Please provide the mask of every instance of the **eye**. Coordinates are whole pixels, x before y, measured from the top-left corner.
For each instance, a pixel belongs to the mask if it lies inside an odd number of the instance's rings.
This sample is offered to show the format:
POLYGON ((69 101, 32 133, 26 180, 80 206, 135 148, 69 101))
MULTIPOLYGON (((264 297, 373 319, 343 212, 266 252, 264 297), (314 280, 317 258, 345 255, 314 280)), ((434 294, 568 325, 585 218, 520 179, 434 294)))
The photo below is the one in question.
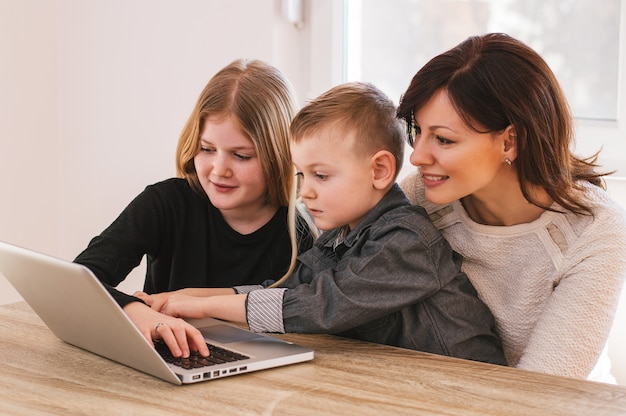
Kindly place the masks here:
POLYGON ((439 144, 446 145, 453 144, 454 142, 441 136, 437 135, 436 134, 435 139, 439 144))
POLYGON ((315 171, 314 176, 321 181, 323 181, 327 179, 328 177, 328 175, 321 173, 316 172, 315 171))
POLYGON ((214 148, 202 146, 201 145, 200 150, 201 152, 206 153, 212 153, 216 150, 214 148))
POLYGON ((299 178, 303 178, 304 176, 303 172, 299 171, 298 170, 295 174, 295 176, 299 178))
POLYGON ((251 156, 245 155, 239 153, 235 153, 233 154, 235 158, 242 161, 246 161, 251 159, 251 156))

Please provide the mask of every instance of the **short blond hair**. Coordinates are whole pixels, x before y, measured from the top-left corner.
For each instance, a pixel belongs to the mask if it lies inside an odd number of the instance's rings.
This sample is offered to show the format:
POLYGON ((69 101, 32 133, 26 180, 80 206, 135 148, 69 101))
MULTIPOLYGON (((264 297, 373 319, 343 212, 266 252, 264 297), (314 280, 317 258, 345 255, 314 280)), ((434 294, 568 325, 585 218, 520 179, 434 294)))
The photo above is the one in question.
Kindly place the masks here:
POLYGON ((355 140, 355 151, 360 154, 369 155, 381 150, 387 150, 393 155, 396 161, 396 178, 403 161, 405 142, 405 135, 403 125, 396 117, 396 108, 392 101, 380 90, 372 84, 359 82, 348 82, 332 88, 310 102, 300 110, 293 120, 290 126, 292 141, 298 143, 304 136, 330 129, 341 131, 341 137, 337 134, 337 139, 345 138, 352 134, 355 140))

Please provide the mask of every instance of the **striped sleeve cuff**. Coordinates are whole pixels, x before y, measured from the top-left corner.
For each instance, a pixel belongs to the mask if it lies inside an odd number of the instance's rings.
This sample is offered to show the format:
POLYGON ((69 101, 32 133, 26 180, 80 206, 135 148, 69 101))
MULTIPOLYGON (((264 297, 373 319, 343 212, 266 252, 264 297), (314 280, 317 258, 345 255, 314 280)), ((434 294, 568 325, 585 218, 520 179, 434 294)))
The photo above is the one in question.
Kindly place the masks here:
POLYGON ((284 333, 283 316, 283 296, 286 289, 282 288, 273 288, 269 289, 254 290, 248 293, 246 304, 246 308, 248 324, 250 328, 253 332, 263 332, 284 333))
POLYGON ((246 294, 254 290, 263 289, 263 286, 259 285, 243 285, 239 286, 236 286, 232 288, 235 292, 237 294, 246 294))

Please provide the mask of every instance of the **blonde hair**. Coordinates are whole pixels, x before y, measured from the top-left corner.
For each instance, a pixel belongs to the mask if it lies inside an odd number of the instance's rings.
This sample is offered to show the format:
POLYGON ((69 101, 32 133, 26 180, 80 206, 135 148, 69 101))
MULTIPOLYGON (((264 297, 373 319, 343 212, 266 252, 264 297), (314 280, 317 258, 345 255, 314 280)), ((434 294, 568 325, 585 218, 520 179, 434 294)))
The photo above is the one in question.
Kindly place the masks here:
POLYGON ((396 178, 402 165, 405 145, 405 135, 403 125, 396 117, 396 108, 392 101, 380 90, 372 84, 359 82, 348 82, 332 88, 307 104, 304 108, 300 110, 291 123, 291 140, 297 143, 306 135, 329 129, 339 130, 344 136, 353 133, 355 138, 355 152, 368 156, 380 150, 387 150, 394 156, 397 168, 395 173, 396 178))
POLYGON ((191 187, 198 193, 205 194, 200 184, 193 159, 200 150, 200 132, 205 120, 211 117, 223 117, 229 115, 236 119, 242 131, 252 142, 258 155, 267 187, 267 204, 288 207, 288 226, 292 249, 290 267, 281 280, 291 274, 295 266, 298 249, 296 222, 296 184, 289 146, 289 126, 297 108, 294 90, 287 78, 276 68, 261 61, 240 59, 234 61, 215 74, 209 81, 201 93, 193 110, 181 132, 176 151, 176 167, 178 176, 187 180, 191 187))

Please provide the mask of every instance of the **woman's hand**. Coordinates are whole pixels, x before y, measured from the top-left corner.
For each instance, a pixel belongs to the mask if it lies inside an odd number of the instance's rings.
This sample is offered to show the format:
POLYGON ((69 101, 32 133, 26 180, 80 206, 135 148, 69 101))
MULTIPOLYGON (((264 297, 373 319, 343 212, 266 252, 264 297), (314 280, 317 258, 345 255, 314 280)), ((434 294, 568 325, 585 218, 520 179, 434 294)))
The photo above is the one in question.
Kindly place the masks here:
POLYGON ((181 319, 163 314, 155 310, 140 302, 132 302, 125 306, 123 309, 147 340, 154 346, 153 340, 162 339, 175 357, 188 357, 191 350, 196 351, 203 356, 209 356, 209 351, 203 336, 198 329, 181 319))

